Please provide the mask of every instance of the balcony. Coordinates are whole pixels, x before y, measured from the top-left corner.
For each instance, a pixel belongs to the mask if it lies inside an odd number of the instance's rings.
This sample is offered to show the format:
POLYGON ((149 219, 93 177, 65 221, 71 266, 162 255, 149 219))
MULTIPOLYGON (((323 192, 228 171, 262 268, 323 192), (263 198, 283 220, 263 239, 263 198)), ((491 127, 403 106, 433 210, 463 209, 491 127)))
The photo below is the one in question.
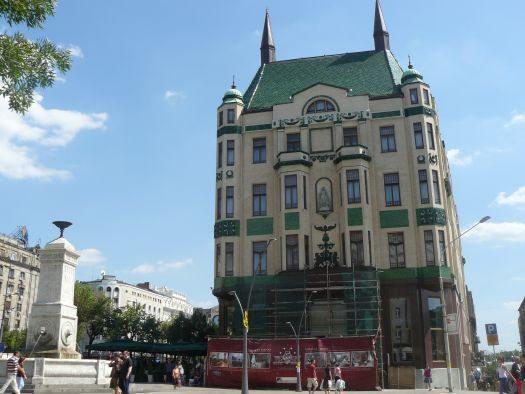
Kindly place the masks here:
POLYGON ((311 161, 309 153, 302 151, 297 151, 289 152, 285 151, 281 152, 277 155, 277 161, 273 168, 277 169, 283 166, 290 165, 304 165, 309 167, 312 166, 312 161, 311 161))
POLYGON ((371 157, 369 155, 368 151, 368 147, 363 145, 355 145, 353 146, 342 146, 336 150, 336 158, 333 162, 336 164, 344 160, 360 159, 368 161, 371 161, 371 157))

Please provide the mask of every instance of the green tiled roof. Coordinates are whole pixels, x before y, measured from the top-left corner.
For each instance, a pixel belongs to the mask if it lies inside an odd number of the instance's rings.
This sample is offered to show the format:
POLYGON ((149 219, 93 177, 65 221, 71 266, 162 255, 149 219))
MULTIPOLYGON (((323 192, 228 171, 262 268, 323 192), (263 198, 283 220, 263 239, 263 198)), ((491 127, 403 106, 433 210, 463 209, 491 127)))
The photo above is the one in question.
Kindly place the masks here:
POLYGON ((349 96, 368 95, 373 97, 391 95, 400 92, 401 77, 404 72, 395 58, 390 51, 369 51, 281 61, 263 65, 258 71, 244 95, 244 102, 246 110, 253 110, 269 108, 278 104, 288 103, 290 97, 310 87, 320 83, 347 89, 349 96))

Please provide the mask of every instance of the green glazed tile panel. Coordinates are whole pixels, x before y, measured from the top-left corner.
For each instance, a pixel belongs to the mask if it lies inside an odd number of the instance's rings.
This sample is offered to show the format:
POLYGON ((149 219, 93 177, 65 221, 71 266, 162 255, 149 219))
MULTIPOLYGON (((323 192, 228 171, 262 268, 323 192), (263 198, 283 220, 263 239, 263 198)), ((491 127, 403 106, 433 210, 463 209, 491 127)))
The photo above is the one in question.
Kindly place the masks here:
POLYGON ((363 225, 363 217, 362 208, 360 207, 358 208, 348 208, 347 212, 348 220, 348 226, 356 226, 363 225))
POLYGON ((415 115, 420 115, 425 114, 423 115, 434 116, 436 112, 432 109, 427 107, 421 106, 416 106, 418 107, 413 107, 405 109, 405 116, 407 117, 415 115))
POLYGON ((273 234, 273 217, 265 217, 263 218, 259 218, 247 219, 247 236, 256 235, 269 235, 273 234))
POLYGON ((225 236, 240 236, 240 220, 221 220, 223 221, 216 222, 214 226, 214 238, 225 236))
POLYGON ((372 113, 372 118, 374 119, 392 117, 401 116, 401 112, 399 111, 389 111, 387 112, 382 112, 372 113))
POLYGON ((380 211, 380 222, 381 228, 388 228, 407 227, 409 226, 408 211, 407 209, 401 209, 403 210, 398 210, 380 211))
POLYGON ((289 161, 280 161, 274 165, 274 169, 278 169, 283 166, 298 165, 303 165, 309 167, 311 167, 313 163, 307 160, 291 160, 289 161))
POLYGON ((350 155, 346 155, 338 156, 334 161, 335 164, 337 164, 342 161, 347 160, 361 159, 367 161, 371 162, 371 157, 367 155, 363 154, 354 154, 350 155))
POLYGON ((291 212, 289 213, 285 213, 285 230, 298 230, 300 227, 300 219, 299 212, 291 212))
POLYGON ((349 96, 369 95, 373 97, 392 95, 400 93, 401 78, 403 71, 398 63, 389 51, 367 51, 361 52, 279 61, 263 65, 259 69, 243 97, 246 110, 266 109, 278 104, 289 103, 290 97, 304 90, 317 84, 322 84, 339 87, 347 90, 349 96))
POLYGON ((272 124, 260 124, 256 125, 253 125, 245 126, 244 130, 247 132, 254 131, 258 131, 263 130, 272 129, 272 124))
POLYGON ((240 126, 223 126, 217 130, 217 137, 228 134, 241 134, 242 132, 242 127, 240 126))
POLYGON ((416 209, 416 213, 417 223, 418 226, 423 225, 439 225, 443 226, 446 225, 446 213, 444 209, 438 208, 420 208, 416 209))

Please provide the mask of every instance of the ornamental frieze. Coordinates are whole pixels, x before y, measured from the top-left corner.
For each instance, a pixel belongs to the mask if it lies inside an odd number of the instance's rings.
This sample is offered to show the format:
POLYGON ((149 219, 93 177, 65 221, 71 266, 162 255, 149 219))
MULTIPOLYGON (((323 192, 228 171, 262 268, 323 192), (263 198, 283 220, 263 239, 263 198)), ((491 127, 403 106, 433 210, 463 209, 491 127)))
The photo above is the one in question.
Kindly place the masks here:
POLYGON ((305 126, 314 123, 332 122, 336 122, 340 123, 344 120, 349 120, 356 119, 360 120, 370 118, 370 111, 366 111, 344 112, 337 112, 322 114, 311 114, 293 118, 286 118, 273 121, 273 127, 282 128, 289 126, 305 126))

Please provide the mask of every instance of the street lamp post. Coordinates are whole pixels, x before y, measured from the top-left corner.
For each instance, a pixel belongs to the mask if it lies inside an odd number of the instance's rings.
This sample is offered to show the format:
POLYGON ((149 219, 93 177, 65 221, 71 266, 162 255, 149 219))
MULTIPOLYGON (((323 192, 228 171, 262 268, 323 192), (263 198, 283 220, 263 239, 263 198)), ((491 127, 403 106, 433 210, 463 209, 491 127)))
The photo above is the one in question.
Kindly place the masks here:
MULTIPOLYGON (((236 292, 232 290, 227 294, 233 295, 238 302, 243 319, 242 318, 243 330, 243 356, 242 379, 242 394, 248 394, 248 387, 249 383, 248 372, 248 332, 249 326, 248 313, 250 306, 251 297, 255 281, 256 274, 255 270, 254 270, 246 304, 246 308, 243 308, 239 298, 236 292)), ((269 246, 272 241, 277 240, 276 238, 271 238, 267 241, 265 250, 267 250, 269 246)))
MULTIPOLYGON (((441 301, 442 315, 444 331, 444 342, 446 354, 447 371, 448 389, 449 392, 453 392, 451 371, 450 348, 447 325, 447 316, 445 296, 442 276, 440 271, 439 276, 440 295, 441 301)), ((490 216, 485 216, 472 226, 463 232, 447 244, 440 253, 440 258, 441 266, 445 266, 445 254, 447 250, 452 244, 474 228, 483 223, 490 220, 490 216)), ((463 355, 461 355, 462 360, 463 355)))
POLYGON ((296 392, 302 392, 301 373, 301 367, 300 344, 300 336, 302 324, 306 314, 307 306, 310 301, 313 294, 317 293, 317 290, 315 290, 310 293, 310 295, 305 303, 303 312, 299 323, 299 327, 297 333, 294 328, 294 327, 290 321, 285 322, 291 327, 293 332, 296 339, 296 353, 297 357, 296 372, 297 381, 296 382, 296 392))

